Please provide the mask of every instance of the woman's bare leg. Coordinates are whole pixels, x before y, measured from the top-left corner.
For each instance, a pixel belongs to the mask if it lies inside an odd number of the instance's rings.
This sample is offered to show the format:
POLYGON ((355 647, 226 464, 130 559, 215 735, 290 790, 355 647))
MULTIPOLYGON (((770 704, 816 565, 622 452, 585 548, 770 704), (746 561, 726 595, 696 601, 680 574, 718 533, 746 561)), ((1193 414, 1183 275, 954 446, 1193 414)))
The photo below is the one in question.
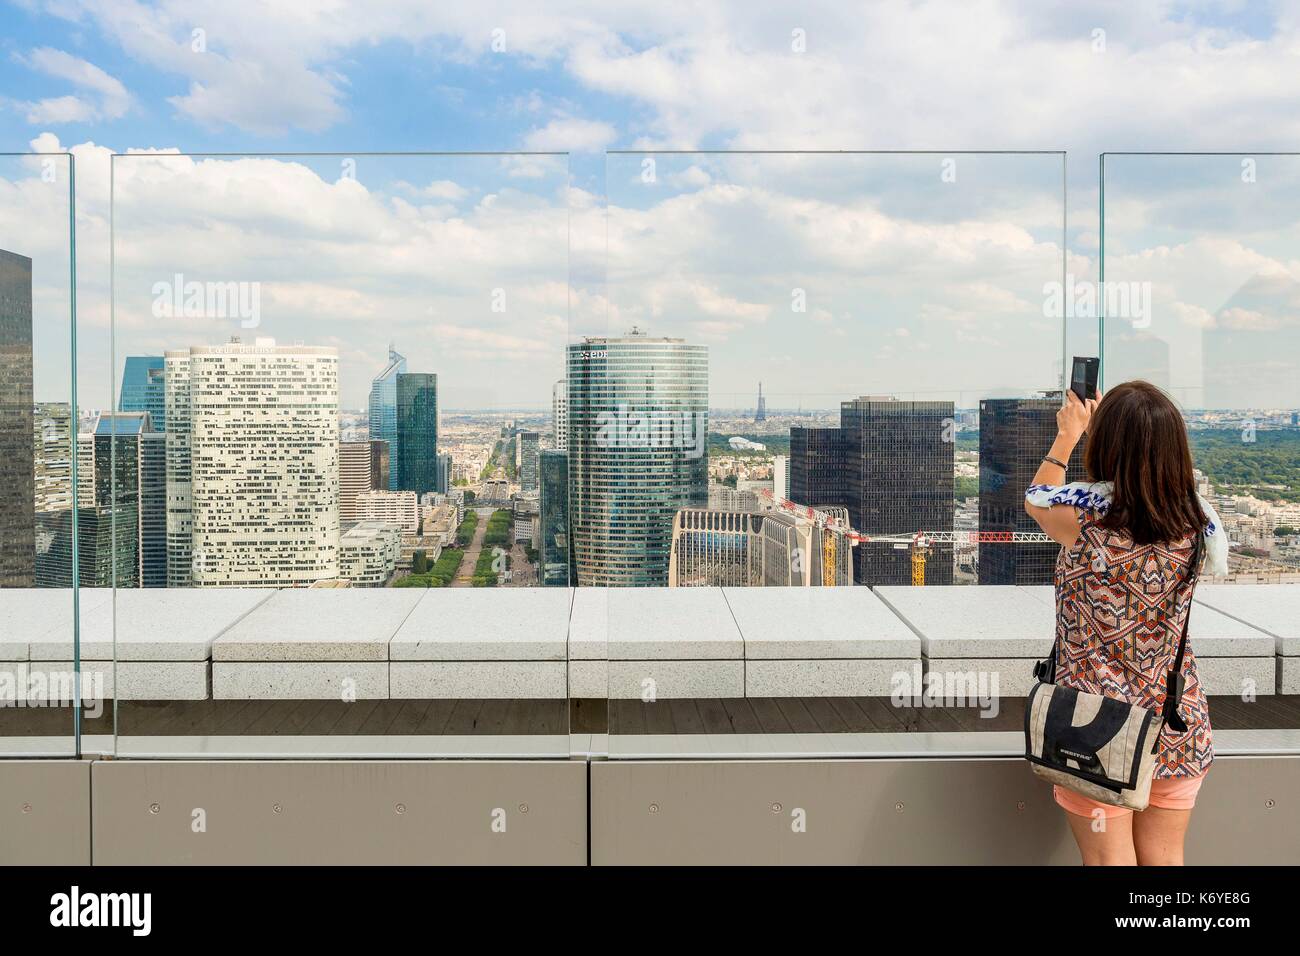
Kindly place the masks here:
POLYGON ((1192 810, 1167 809, 1149 806, 1146 810, 1136 814, 1132 826, 1132 837, 1139 866, 1182 866, 1184 862, 1184 841, 1192 810))
POLYGON ((1066 811, 1065 814, 1085 866, 1131 866, 1137 863, 1132 822, 1134 814, 1129 813, 1105 818, 1098 816, 1083 816, 1066 811))

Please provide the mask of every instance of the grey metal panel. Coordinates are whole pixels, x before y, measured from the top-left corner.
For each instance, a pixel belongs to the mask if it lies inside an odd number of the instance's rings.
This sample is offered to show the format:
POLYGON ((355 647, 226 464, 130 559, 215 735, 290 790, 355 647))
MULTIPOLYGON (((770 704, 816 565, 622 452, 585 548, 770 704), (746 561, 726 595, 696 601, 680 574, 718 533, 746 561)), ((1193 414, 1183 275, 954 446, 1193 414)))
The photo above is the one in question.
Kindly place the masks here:
POLYGON ((1257 757, 1217 757, 1199 793, 1186 843, 1186 864, 1259 865, 1300 865, 1300 778, 1300 758, 1292 756, 1261 756, 1257 757))
POLYGON ((97 865, 148 864, 582 864, 586 862, 586 764, 577 761, 130 761, 97 762, 94 766, 94 861, 97 865), (207 829, 196 833, 200 817, 207 829))
POLYGON ((90 763, 76 760, 2 760, 0 764, 0 865, 88 865, 91 861, 91 824, 90 763))
MULTIPOLYGON (((1078 864, 1078 856, 1061 811, 1051 799, 1050 788, 1033 777, 1023 761, 1012 759, 878 759, 870 760, 728 761, 614 761, 591 764, 592 863, 608 864, 1078 864), (796 808, 806 813, 806 833, 793 830, 796 808)), ((1300 831, 1288 825, 1300 800, 1300 760, 1292 758, 1221 758, 1203 787, 1188 840, 1188 863, 1300 863, 1300 831)))
POLYGON ((591 764, 592 862, 596 864, 833 864, 1076 863, 1075 849, 1048 788, 1033 777, 1022 760, 857 760, 629 762, 591 764), (806 813, 806 832, 795 832, 797 810, 806 813))

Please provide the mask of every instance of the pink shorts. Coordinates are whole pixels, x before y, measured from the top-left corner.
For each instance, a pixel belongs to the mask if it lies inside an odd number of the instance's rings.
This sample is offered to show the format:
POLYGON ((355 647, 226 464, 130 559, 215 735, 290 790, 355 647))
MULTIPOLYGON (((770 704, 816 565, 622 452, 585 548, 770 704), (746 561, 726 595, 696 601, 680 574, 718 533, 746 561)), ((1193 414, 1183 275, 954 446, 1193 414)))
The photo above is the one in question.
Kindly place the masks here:
MULTIPOLYGON (((1197 795, 1206 774, 1154 779, 1151 786, 1149 806, 1174 810, 1189 810, 1193 808, 1197 795)), ((1099 808, 1107 819, 1134 813, 1130 809, 1101 803, 1059 786, 1053 787, 1055 801, 1066 811, 1081 816, 1092 817, 1099 808)))

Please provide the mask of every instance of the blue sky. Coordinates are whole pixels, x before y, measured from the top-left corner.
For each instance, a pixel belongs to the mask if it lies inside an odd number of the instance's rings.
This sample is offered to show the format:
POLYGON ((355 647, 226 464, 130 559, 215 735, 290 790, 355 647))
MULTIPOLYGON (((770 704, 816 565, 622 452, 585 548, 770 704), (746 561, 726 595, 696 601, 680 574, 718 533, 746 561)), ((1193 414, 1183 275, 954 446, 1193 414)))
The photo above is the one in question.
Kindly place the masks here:
MULTIPOLYGON (((86 396, 109 396, 124 354, 231 331, 143 320, 137 305, 110 326, 108 155, 151 148, 191 152, 567 150, 571 194, 551 171, 528 182, 498 165, 426 160, 392 174, 361 176, 362 200, 337 185, 333 163, 315 163, 303 196, 313 196, 279 275, 226 249, 140 259, 129 226, 171 196, 160 238, 178 250, 220 234, 237 253, 286 228, 238 206, 202 209, 185 200, 246 181, 234 162, 221 169, 160 162, 167 186, 120 209, 119 258, 139 267, 118 289, 119 302, 138 302, 155 279, 179 269, 206 279, 268 283, 269 333, 340 346, 347 404, 356 404, 390 337, 440 372, 464 404, 545 404, 567 332, 616 331, 626 319, 710 343, 715 398, 739 404, 765 377, 772 403, 833 404, 839 391, 959 392, 962 401, 1050 385, 1060 349, 1041 321, 1037 290, 1062 258, 1055 223, 1068 212, 1066 269, 1094 276, 1098 249, 1097 154, 1104 150, 1284 150, 1300 144, 1300 14, 1293 5, 1261 3, 807 3, 586 2, 453 4, 329 2, 14 0, 0 3, 0 150, 71 149, 78 159, 79 381, 86 396), (641 154, 605 160, 608 149, 1065 149, 1069 154, 1067 206, 1051 185, 1059 159, 1008 158, 944 191, 927 158, 898 161, 667 160, 654 192, 638 191, 641 154), (437 255, 446 287, 417 282, 356 304, 384 276, 339 267, 340 244, 320 222, 342 213, 373 215, 375 244, 351 243, 347 253, 362 260, 437 255), (481 304, 501 282, 519 291, 512 312, 479 314, 481 304), (785 305, 805 287, 814 307, 795 314, 785 305), (528 212, 527 196, 546 196, 553 217, 528 212)), ((1193 404, 1205 399, 1204 334, 1250 333, 1225 351, 1236 363, 1295 341, 1300 255, 1294 245, 1300 160, 1274 161, 1246 203, 1235 179, 1198 166, 1188 178, 1161 161, 1128 169, 1109 197, 1130 257, 1111 271, 1154 284, 1162 319, 1149 331, 1169 346, 1171 383, 1193 404), (1244 210, 1189 224, 1187 208, 1244 210)), ((38 394, 55 399, 66 391, 55 256, 38 277, 38 394)), ((15 200, 0 212, 0 244, 43 246, 27 234, 32 211, 15 200)), ((291 196, 305 164, 257 166, 264 197, 291 196)), ((1281 383, 1222 400, 1300 404, 1281 383)), ((1297 381, 1294 362, 1260 380, 1297 381)), ((1089 350, 1086 322, 1071 329, 1077 350, 1089 350)))

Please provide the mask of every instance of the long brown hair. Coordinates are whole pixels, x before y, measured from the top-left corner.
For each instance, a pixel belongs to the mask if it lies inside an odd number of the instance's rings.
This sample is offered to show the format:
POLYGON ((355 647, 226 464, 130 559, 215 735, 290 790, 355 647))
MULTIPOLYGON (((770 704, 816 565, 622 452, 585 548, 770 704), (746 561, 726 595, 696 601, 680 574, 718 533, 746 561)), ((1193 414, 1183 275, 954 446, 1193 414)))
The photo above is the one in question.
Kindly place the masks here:
POLYGON ((1138 544, 1169 543, 1204 529, 1208 520, 1196 496, 1194 475, 1186 426, 1178 407, 1162 390, 1146 381, 1129 381, 1106 392, 1091 416, 1084 456, 1084 468, 1090 480, 1112 482, 1114 487, 1110 509, 1098 522, 1101 527, 1126 533, 1138 544))

